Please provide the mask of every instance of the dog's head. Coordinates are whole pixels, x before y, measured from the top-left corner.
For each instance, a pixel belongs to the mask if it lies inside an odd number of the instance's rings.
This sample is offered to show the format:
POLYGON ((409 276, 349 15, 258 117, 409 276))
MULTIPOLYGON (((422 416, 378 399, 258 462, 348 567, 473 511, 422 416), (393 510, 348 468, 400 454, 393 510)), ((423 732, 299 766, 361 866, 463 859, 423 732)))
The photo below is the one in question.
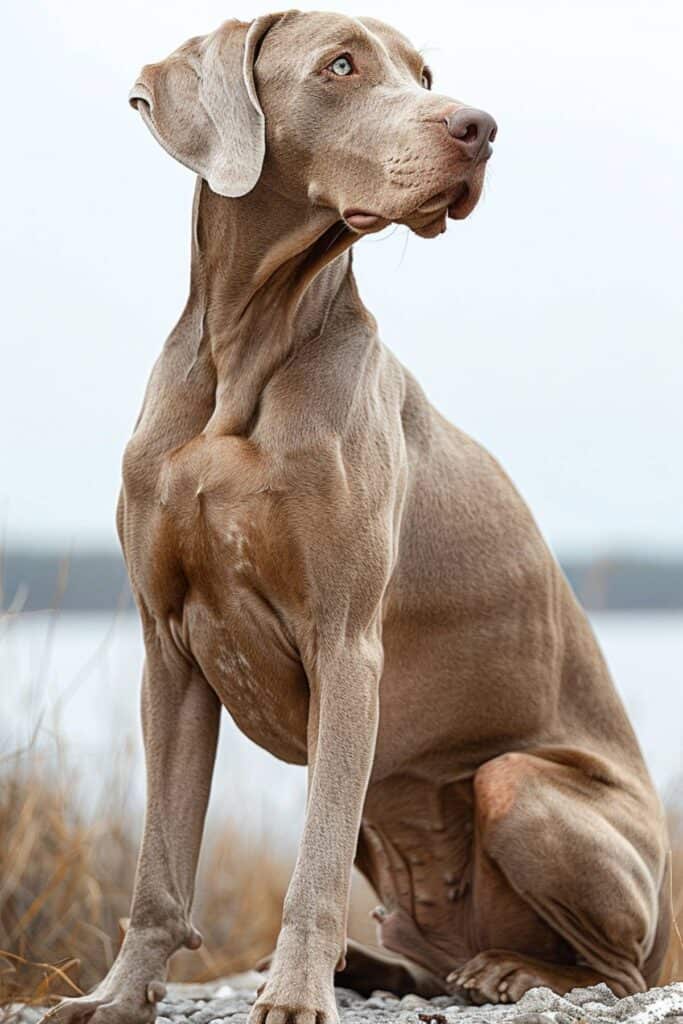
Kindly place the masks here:
POLYGON ((357 232, 377 230, 390 222, 402 222, 427 238, 444 231, 447 217, 461 219, 469 214, 478 201, 497 125, 489 115, 431 91, 431 74, 420 55, 400 33, 381 22, 333 14, 290 12, 262 17, 249 24, 229 20, 212 34, 190 40, 163 61, 144 67, 129 96, 158 140, 172 155, 206 179, 214 192, 231 197, 244 196, 260 181, 288 201, 327 207, 357 232))

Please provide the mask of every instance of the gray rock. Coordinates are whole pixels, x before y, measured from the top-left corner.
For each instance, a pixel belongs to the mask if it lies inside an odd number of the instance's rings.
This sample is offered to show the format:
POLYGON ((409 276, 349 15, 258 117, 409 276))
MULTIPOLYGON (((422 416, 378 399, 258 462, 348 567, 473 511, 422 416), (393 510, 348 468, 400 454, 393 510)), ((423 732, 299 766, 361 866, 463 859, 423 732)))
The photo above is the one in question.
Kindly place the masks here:
POLYGON ((364 1002, 363 998, 360 994, 353 990, 345 988, 337 987, 335 990, 337 1004, 338 1008, 343 1009, 357 1006, 364 1002))
MULTIPOLYGON (((675 984, 618 1000, 606 985, 574 990, 562 998, 546 988, 531 989, 516 1005, 465 1006, 457 998, 444 996, 428 1000, 412 994, 399 1000, 387 993, 377 992, 367 999, 347 989, 337 989, 337 1000, 342 1024, 448 1024, 683 1024, 683 984, 675 984)), ((156 1024, 225 1024, 245 1024, 261 977, 254 972, 244 975, 222 979, 209 985, 169 985, 165 999, 159 1003, 156 1024)), ((16 1024, 36 1024, 44 1010, 38 1007, 13 1004, 0 1010, 0 1021, 16 1024)))
POLYGON ((402 1010, 410 1009, 409 1010, 417 1009, 421 1010, 429 1005, 429 1001, 426 999, 415 994, 407 994, 399 1001, 399 1008, 402 1010))
MULTIPOLYGON (((215 1019, 220 1019, 221 1013, 219 1009, 210 1002, 207 1006, 206 1002, 203 1007, 190 1015, 188 1019, 191 1024, 208 1024, 215 1019)), ((224 1004, 227 1001, 223 1000, 224 1004)))
POLYGON ((613 1006, 618 1002, 618 998, 605 983, 600 983, 594 986, 583 989, 579 988, 571 990, 564 998, 573 1005, 583 1007, 589 1004, 597 1004, 608 1007, 613 1006))

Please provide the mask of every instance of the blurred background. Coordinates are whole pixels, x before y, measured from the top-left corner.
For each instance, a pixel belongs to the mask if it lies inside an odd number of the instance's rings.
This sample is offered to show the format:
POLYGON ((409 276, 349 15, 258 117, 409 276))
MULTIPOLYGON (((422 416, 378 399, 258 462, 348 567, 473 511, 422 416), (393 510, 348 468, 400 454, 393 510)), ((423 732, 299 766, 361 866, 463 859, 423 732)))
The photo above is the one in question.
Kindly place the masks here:
MULTIPOLYGON (((500 127, 484 197, 472 216, 432 242, 393 229, 363 241, 355 249, 359 286, 386 342, 419 379, 437 408, 494 452, 518 485, 586 606, 672 818, 676 885, 672 898, 681 910, 679 815, 683 709, 683 401, 681 254, 683 136, 681 132, 683 10, 678 0, 530 0, 526 2, 367 0, 359 11, 346 0, 326 0, 326 8, 389 19, 424 51, 439 90, 491 111, 500 127)), ((0 270, 3 280, 0 379, 0 547, 2 551, 0 649, 0 1000, 91 987, 114 956, 127 910, 142 806, 143 776, 137 715, 141 641, 115 539, 114 516, 121 454, 134 422, 153 362, 184 303, 188 282, 192 176, 158 147, 127 103, 127 91, 142 64, 162 58, 187 37, 210 30, 226 17, 252 18, 268 9, 259 1, 232 8, 214 0, 24 1, 5 8, 2 83, 5 154, 0 170, 5 205, 0 226, 0 270)), ((226 716, 198 888, 198 920, 207 940, 203 950, 174 961, 175 977, 204 978, 251 966, 273 943, 304 804, 304 772, 278 763, 242 737, 226 716)), ((351 930, 367 939, 371 895, 357 885, 351 930)), ((674 946, 668 974, 682 971, 674 946)))

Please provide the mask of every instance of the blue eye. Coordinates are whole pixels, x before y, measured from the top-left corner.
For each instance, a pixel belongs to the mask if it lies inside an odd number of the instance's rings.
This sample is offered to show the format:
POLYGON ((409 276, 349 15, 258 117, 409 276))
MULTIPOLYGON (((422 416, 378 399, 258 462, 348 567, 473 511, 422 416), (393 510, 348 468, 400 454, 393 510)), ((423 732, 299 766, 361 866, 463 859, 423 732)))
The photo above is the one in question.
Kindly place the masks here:
POLYGON ((341 78, 349 75, 353 72, 353 66, 349 58, 345 56, 341 56, 337 58, 328 66, 330 71, 341 78))

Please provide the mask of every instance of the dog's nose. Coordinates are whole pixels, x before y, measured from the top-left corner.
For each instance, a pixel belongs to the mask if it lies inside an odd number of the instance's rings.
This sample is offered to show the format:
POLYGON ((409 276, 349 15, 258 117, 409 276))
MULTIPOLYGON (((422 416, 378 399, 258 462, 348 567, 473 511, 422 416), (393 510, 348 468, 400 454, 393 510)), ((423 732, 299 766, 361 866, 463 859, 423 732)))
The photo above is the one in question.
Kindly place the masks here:
POLYGON ((494 140, 497 132, 497 124, 491 115, 484 111, 473 108, 465 107, 454 111, 444 120, 449 133, 470 158, 476 161, 490 156, 492 151, 491 144, 494 140))

